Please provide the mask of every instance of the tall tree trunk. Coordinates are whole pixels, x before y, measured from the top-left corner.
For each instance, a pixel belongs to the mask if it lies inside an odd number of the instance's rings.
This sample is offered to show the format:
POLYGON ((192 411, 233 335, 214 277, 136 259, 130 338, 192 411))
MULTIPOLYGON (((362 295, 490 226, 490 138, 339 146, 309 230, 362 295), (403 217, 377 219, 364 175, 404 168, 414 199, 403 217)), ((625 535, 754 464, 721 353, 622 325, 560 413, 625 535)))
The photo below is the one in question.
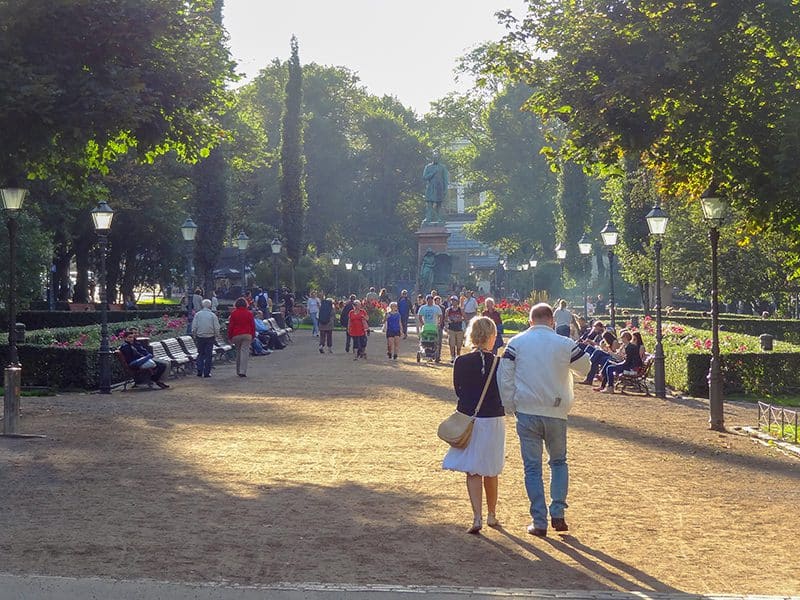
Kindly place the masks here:
MULTIPOLYGON (((73 301, 77 303, 84 303, 93 302, 94 298, 90 298, 89 272, 90 266, 95 263, 91 259, 90 253, 92 249, 93 234, 85 234, 80 236, 74 241, 73 245, 76 267, 76 282, 73 297, 73 301)), ((94 281, 96 283, 97 274, 95 272, 94 281)))

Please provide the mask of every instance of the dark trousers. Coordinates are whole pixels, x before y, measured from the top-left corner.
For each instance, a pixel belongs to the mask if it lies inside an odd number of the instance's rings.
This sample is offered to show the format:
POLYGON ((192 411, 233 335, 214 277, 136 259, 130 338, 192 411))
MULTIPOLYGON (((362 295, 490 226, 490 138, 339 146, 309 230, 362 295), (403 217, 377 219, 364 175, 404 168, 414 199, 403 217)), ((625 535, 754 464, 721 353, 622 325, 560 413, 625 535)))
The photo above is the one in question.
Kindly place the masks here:
POLYGON ((332 347, 332 330, 319 330, 320 338, 320 347, 327 345, 328 348, 332 347))
POLYGON ((197 373, 204 376, 210 376, 212 366, 214 338, 212 337, 197 337, 195 341, 198 349, 198 356, 196 361, 197 373))
POLYGON ((353 350, 359 357, 365 354, 367 343, 367 336, 366 335, 362 336, 348 336, 352 337, 353 345, 353 350))
POLYGON ((155 382, 160 380, 166 369, 168 365, 157 361, 153 361, 156 362, 156 367, 151 369, 151 381, 155 382))
POLYGON ((400 313, 401 327, 402 332, 403 336, 407 336, 408 323, 409 315, 407 314, 400 313))
POLYGON ((599 349, 595 349, 590 358, 591 368, 585 382, 591 384, 598 372, 602 372, 602 369, 611 357, 610 354, 599 349))
POLYGON ((354 338, 348 333, 346 331, 346 340, 345 351, 349 353, 351 345, 351 342, 355 348, 355 345, 354 338))

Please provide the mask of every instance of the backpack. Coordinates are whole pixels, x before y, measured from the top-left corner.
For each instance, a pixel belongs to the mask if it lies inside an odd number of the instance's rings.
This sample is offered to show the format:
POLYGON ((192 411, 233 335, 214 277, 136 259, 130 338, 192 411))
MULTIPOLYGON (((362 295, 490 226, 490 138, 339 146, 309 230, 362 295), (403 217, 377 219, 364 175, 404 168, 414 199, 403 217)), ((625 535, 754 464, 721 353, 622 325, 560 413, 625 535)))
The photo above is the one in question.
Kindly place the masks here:
POLYGON ((267 316, 268 308, 268 301, 266 295, 263 291, 256 299, 257 305, 264 315, 267 316))
POLYGON ((323 324, 328 323, 331 317, 332 309, 332 303, 325 299, 321 304, 318 316, 318 321, 323 324))

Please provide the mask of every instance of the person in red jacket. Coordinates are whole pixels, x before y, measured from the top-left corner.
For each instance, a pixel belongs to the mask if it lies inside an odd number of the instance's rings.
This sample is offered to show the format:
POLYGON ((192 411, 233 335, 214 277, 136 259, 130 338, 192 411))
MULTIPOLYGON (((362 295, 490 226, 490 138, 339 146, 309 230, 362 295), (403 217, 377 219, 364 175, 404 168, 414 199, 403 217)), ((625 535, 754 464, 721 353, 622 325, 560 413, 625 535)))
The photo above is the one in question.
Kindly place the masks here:
POLYGON ((361 358, 367 359, 366 353, 367 337, 369 331, 368 316, 366 311, 359 300, 354 300, 353 307, 348 316, 348 334, 352 337, 354 352, 354 360, 361 358))
POLYGON ((235 301, 235 307, 230 316, 227 331, 228 340, 235 346, 236 352, 236 367, 237 375, 241 377, 246 377, 247 365, 250 352, 250 347, 255 334, 255 323, 253 313, 247 309, 247 301, 242 296, 235 301))

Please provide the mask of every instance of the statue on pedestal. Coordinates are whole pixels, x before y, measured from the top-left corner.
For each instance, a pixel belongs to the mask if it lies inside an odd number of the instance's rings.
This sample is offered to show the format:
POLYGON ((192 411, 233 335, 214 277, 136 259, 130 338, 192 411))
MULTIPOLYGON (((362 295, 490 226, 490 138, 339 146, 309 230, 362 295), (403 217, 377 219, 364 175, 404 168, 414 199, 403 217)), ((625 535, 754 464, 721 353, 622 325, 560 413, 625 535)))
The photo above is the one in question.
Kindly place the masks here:
POLYGON ((442 224, 443 220, 440 212, 442 203, 446 197, 449 184, 449 174, 445 165, 440 162, 440 155, 437 150, 433 156, 433 161, 425 167, 423 174, 423 179, 426 183, 426 214, 422 224, 427 225, 442 224))

